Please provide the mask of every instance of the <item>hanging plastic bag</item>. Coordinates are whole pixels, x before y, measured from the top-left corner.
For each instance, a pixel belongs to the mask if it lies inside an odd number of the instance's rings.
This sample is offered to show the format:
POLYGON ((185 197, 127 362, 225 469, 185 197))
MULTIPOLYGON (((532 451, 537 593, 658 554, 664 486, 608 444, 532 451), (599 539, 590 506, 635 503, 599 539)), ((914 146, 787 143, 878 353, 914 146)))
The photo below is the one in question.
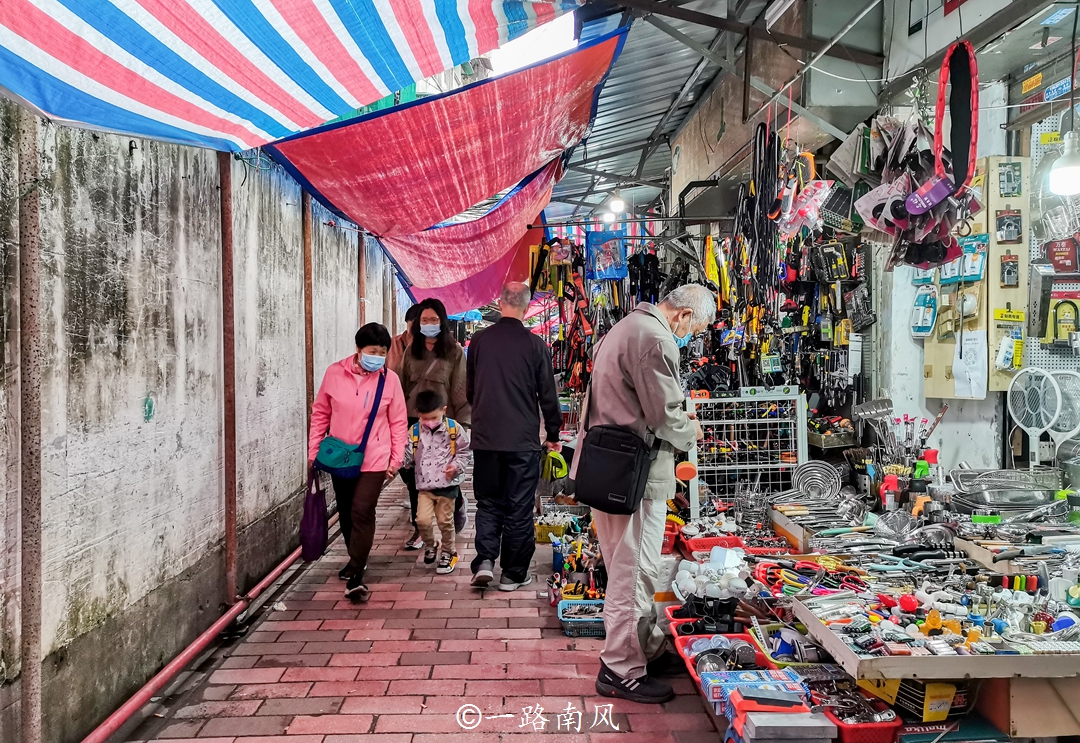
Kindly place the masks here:
POLYGON ((313 468, 309 474, 303 514, 300 526, 300 541, 302 549, 302 559, 306 562, 313 562, 322 557, 328 542, 328 523, 326 499, 325 492, 320 483, 318 474, 313 468))

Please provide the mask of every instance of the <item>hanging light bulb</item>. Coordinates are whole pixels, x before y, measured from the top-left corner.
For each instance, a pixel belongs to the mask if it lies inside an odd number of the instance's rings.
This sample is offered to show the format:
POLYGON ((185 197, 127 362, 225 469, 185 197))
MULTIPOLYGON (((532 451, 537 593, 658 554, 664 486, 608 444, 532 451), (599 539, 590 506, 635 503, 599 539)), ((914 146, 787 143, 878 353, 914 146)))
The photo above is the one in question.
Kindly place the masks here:
POLYGON ((1070 131, 1065 134, 1064 141, 1064 150, 1054 163, 1051 169, 1049 177, 1049 189, 1055 194, 1065 196, 1080 194, 1080 136, 1074 131, 1070 131))
POLYGON ((616 219, 615 213, 611 212, 606 212, 602 214, 602 222, 609 224, 614 223, 616 219))
POLYGON ((626 211, 626 202, 622 199, 618 190, 616 190, 610 203, 609 204, 611 211, 615 214, 620 214, 626 211))

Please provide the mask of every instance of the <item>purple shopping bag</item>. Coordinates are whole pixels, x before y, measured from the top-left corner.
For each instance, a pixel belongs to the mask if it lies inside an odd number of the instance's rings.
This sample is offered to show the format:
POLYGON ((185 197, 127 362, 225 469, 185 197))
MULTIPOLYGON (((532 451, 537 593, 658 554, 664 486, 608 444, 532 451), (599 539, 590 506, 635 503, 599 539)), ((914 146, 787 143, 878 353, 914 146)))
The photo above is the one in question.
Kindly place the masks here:
POLYGON ((321 486, 317 472, 313 468, 309 474, 303 514, 300 526, 300 541, 302 549, 302 559, 306 562, 312 562, 318 560, 323 554, 328 542, 328 523, 326 499, 325 492, 321 486))

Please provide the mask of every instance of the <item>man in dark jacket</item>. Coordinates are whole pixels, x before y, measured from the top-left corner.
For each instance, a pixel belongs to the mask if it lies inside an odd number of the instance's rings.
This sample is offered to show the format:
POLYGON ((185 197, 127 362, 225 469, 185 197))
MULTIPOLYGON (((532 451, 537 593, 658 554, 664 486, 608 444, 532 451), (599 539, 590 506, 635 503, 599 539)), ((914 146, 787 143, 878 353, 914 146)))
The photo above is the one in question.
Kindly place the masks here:
POLYGON ((498 303, 503 319, 473 336, 467 358, 467 397, 472 406, 472 446, 474 454, 474 493, 476 500, 476 556, 472 562, 472 586, 485 587, 492 583, 495 560, 501 556, 500 590, 512 591, 533 581, 529 569, 534 550, 533 508, 542 450, 560 451, 561 412, 554 380, 551 355, 543 340, 529 331, 522 321, 532 295, 527 285, 515 282, 504 286, 498 303), (543 414, 546 441, 540 445, 540 410, 543 414))

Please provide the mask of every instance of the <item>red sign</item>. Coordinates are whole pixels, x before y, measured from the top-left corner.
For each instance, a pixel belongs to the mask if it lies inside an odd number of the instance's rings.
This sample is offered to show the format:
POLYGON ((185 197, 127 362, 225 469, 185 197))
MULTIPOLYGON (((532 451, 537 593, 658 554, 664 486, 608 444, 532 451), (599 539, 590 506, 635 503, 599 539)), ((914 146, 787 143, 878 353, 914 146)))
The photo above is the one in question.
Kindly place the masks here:
POLYGON ((1067 273, 1075 273, 1077 270, 1077 247, 1076 242, 1072 239, 1051 241, 1047 245, 1047 256, 1053 265, 1056 272, 1067 273))
POLYGON ((1045 102, 1044 91, 1040 91, 1040 92, 1023 100, 1021 103, 1020 112, 1023 113, 1033 109, 1041 103, 1045 102))
POLYGON ((947 16, 959 8, 963 4, 968 0, 945 0, 944 5, 944 15, 947 16))

